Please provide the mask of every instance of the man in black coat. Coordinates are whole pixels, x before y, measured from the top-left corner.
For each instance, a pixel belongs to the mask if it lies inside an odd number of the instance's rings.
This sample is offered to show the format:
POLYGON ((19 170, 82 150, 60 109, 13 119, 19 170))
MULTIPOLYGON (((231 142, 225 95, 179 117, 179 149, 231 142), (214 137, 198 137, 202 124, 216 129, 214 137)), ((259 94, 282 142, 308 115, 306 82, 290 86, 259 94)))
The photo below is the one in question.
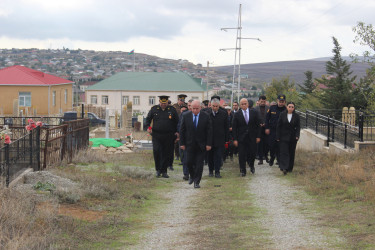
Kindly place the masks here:
POLYGON ((239 160, 241 176, 246 176, 246 161, 250 167, 251 174, 255 173, 254 163, 256 154, 257 146, 256 144, 260 142, 261 132, 260 121, 257 112, 249 108, 248 100, 244 98, 240 100, 240 110, 235 113, 233 120, 232 128, 233 138, 233 142, 234 146, 238 146, 239 152, 239 160))
POLYGON ((211 107, 209 111, 209 114, 212 121, 213 135, 213 141, 211 150, 208 152, 208 156, 209 176, 213 178, 213 171, 215 171, 215 178, 221 178, 220 170, 222 163, 222 157, 224 152, 224 148, 225 144, 228 140, 229 127, 228 124, 228 117, 227 112, 220 109, 220 100, 216 98, 211 100, 211 107))
POLYGON ((178 136, 177 130, 177 126, 179 119, 178 115, 174 107, 168 105, 168 100, 169 96, 159 96, 160 100, 158 105, 153 106, 149 112, 146 118, 146 126, 148 127, 147 131, 152 135, 153 151, 156 172, 156 176, 160 178, 160 175, 165 178, 169 178, 167 171, 168 166, 170 163, 170 156, 172 155, 173 160, 173 149, 174 143, 178 136))
POLYGON ((203 171, 204 158, 206 153, 206 151, 210 151, 212 146, 212 123, 209 114, 205 112, 201 112, 201 104, 198 100, 194 100, 191 105, 193 111, 188 111, 183 113, 181 122, 180 131, 180 144, 181 149, 186 150, 187 154, 187 164, 189 171, 190 176, 189 183, 190 184, 194 183, 194 188, 200 188, 200 183, 203 171))

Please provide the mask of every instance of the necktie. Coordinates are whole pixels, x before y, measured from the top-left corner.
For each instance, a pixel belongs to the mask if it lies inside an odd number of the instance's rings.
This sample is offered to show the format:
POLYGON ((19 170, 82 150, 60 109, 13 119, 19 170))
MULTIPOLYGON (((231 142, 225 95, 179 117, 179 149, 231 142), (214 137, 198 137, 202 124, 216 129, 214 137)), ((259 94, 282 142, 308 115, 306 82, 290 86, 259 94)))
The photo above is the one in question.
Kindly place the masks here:
POLYGON ((245 112, 245 119, 247 125, 249 120, 248 117, 247 110, 243 111, 245 112))
POLYGON ((193 124, 194 122, 194 127, 197 128, 197 115, 194 115, 194 119, 193 124))

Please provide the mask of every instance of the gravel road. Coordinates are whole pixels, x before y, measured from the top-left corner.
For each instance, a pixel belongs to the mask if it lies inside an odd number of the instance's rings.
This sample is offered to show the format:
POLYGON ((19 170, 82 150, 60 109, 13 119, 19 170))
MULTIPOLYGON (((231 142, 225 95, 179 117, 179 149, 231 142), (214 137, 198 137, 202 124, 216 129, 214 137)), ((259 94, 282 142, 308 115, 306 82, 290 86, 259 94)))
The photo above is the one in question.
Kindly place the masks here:
POLYGON ((255 205, 266 211, 266 216, 262 217, 260 223, 269 230, 274 245, 266 248, 270 249, 331 249, 335 248, 335 243, 342 242, 342 238, 336 237, 337 233, 328 230, 318 225, 318 215, 307 208, 311 202, 306 193, 290 185, 278 168, 265 165, 257 167, 255 175, 251 177, 251 180, 248 185, 248 192, 255 197, 255 205))

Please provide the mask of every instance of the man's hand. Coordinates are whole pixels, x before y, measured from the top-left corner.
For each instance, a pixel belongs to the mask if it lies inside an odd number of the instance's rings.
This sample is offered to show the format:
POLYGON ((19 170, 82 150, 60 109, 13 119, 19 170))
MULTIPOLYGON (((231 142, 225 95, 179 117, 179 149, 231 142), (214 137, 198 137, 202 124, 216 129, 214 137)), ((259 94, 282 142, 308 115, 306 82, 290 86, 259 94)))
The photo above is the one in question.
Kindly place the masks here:
POLYGON ((232 131, 232 127, 231 128, 230 126, 229 131, 232 131))
POLYGON ((183 150, 185 150, 185 147, 186 146, 182 145, 179 147, 183 150))
POLYGON ((210 151, 211 150, 211 146, 206 145, 206 151, 210 151))
POLYGON ((256 138, 256 143, 259 143, 261 140, 261 138, 256 138))
POLYGON ((176 138, 174 143, 177 143, 179 140, 179 134, 177 131, 175 134, 176 138))
POLYGON ((299 137, 296 137, 297 142, 299 139, 299 137))
POLYGON ((270 134, 270 129, 265 129, 265 134, 268 135, 270 134))
POLYGON ((233 144, 235 147, 238 147, 238 142, 239 141, 235 140, 234 139, 233 144))
POLYGON ((147 130, 147 132, 151 134, 152 132, 152 128, 150 126, 147 130))

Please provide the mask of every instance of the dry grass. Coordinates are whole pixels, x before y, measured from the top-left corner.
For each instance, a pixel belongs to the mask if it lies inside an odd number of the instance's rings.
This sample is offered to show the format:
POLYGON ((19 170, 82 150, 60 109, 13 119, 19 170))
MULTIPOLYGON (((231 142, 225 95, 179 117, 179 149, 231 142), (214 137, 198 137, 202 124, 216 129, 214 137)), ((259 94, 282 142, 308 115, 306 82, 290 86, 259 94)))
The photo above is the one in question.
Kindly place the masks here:
POLYGON ((11 189, 0 189, 0 249, 47 249, 50 245, 53 239, 50 236, 57 232, 57 228, 55 223, 57 216, 56 209, 37 209, 38 202, 34 199, 30 198, 30 196, 11 189))
POLYGON ((295 171, 287 177, 304 187, 310 193, 316 196, 318 203, 318 208, 321 212, 321 223, 331 227, 337 228, 347 240, 348 244, 348 249, 375 249, 375 243, 375 207, 375 153, 371 150, 355 154, 350 154, 334 155, 323 153, 297 152, 296 157, 295 171))

